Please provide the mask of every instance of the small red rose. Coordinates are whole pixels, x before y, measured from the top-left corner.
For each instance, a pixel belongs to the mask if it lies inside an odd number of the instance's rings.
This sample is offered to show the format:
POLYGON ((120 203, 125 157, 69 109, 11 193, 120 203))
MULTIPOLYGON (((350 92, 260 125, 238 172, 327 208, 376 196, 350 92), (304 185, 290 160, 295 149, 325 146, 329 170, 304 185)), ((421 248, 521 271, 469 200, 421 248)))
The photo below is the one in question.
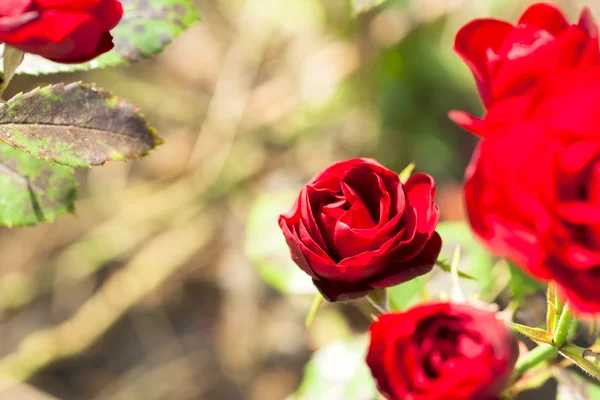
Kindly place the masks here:
POLYGON ((501 99, 522 93, 549 75, 569 69, 600 64, 600 54, 597 25, 589 9, 583 9, 578 24, 572 25, 555 5, 539 3, 527 8, 515 27, 507 22, 494 19, 477 19, 464 26, 457 34, 455 44, 455 51, 462 57, 473 73, 483 102, 488 107, 501 99))
POLYGON ((390 400, 497 400, 508 384, 518 355, 517 341, 504 323, 496 318, 495 313, 462 304, 444 303, 435 303, 415 307, 403 313, 382 314, 371 326, 371 341, 367 356, 367 362, 382 394, 390 400))
POLYGON ((435 231, 439 218, 439 210, 434 201, 435 187, 433 178, 425 174, 414 174, 404 185, 397 174, 371 159, 355 159, 333 164, 315 176, 302 190, 293 208, 287 213, 280 216, 279 223, 291 252, 292 258, 301 269, 312 277, 314 283, 326 299, 333 301, 354 299, 365 295, 374 289, 394 286, 429 272, 437 260, 441 247, 441 239, 435 231))
POLYGON ((120 1, 116 0, 1 0, 0 5, 0 41, 26 52, 36 54, 56 62, 65 63, 79 63, 88 61, 112 49, 114 45, 109 31, 115 27, 121 19, 123 11, 120 1))

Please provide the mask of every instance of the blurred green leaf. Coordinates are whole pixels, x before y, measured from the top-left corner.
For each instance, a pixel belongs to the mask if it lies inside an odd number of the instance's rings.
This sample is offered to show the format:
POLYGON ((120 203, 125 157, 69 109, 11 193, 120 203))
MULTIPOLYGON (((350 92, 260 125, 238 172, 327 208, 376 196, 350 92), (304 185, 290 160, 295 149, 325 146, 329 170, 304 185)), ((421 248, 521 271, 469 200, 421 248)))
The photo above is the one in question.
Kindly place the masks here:
POLYGON ((399 178, 402 183, 406 183, 410 178, 416 166, 415 163, 409 163, 399 174, 399 178))
POLYGON ((544 289, 547 287, 544 283, 537 281, 532 278, 518 267, 508 261, 511 277, 509 285, 511 290, 513 299, 520 302, 527 295, 544 289))
POLYGON ((280 213, 289 209, 297 196, 297 191, 279 191, 275 193, 264 193, 256 199, 249 212, 247 220, 245 243, 245 252, 252 264, 256 267, 259 274, 266 283, 285 294, 313 294, 318 293, 309 276, 302 271, 292 260, 282 232, 278 225, 278 218, 280 213))
POLYGON ((43 74, 87 70, 112 66, 124 65, 145 58, 150 57, 160 52, 178 35, 199 19, 191 0, 121 0, 124 10, 124 15, 119 25, 110 33, 114 36, 115 49, 89 62, 81 64, 63 64, 55 63, 38 56, 27 54, 17 73, 34 74, 43 74))
POLYGON ((527 326, 512 322, 512 329, 517 332, 539 343, 543 343, 551 345, 553 344, 553 339, 552 334, 547 331, 543 329, 532 327, 527 326))
MULTIPOLYGON (((501 265, 497 265, 497 261, 495 257, 486 250, 483 247, 474 236, 470 228, 466 222, 443 222, 438 224, 437 231, 443 239, 443 247, 440 255, 440 259, 450 259, 456 246, 459 245, 461 250, 461 259, 459 265, 459 276, 466 278, 472 278, 461 282, 461 286, 464 291, 469 294, 477 294, 483 299, 487 299, 491 301, 504 287, 508 281, 508 273, 501 265)), ((449 268, 449 263, 438 262, 442 269, 446 270, 445 266, 449 268)))
POLYGON ((429 274, 426 274, 399 285, 387 289, 391 311, 402 311, 415 304, 419 301, 428 281, 430 277, 429 274))
POLYGON ((353 9, 353 13, 356 15, 369 11, 374 8, 382 4, 387 0, 351 0, 353 9))
POLYGON ((373 400, 378 396, 375 384, 365 360, 368 343, 368 338, 363 335, 337 341, 317 351, 306 366, 303 379, 297 392, 286 400, 373 400))
POLYGON ((56 217, 73 211, 77 185, 73 177, 72 169, 41 160, 14 148, 0 141, 0 225, 7 226, 17 226, 34 225, 38 222, 52 221, 56 217))
POLYGON ((367 301, 380 313, 385 313, 390 312, 390 306, 389 297, 387 289, 375 289, 369 293, 366 297, 367 301))
POLYGON ((574 371, 565 369, 556 369, 555 374, 558 383, 556 400, 600 400, 600 387, 598 383, 585 377, 574 371))
MULTIPOLYGON (((451 273, 451 266, 449 262, 445 260, 438 260, 437 262, 436 260, 436 265, 445 272, 450 273, 451 273)), ((465 279, 473 280, 477 280, 478 279, 466 273, 461 271, 457 271, 458 276, 465 279)))
POLYGON ((95 165, 101 165, 110 160, 123 161, 142 157, 162 142, 137 108, 123 100, 113 96, 109 92, 79 83, 74 83, 67 85, 59 84, 36 89, 25 94, 19 94, 0 106, 0 139, 9 144, 42 159, 73 167, 89 167, 95 165))
POLYGON ((316 294, 314 298, 308 313, 305 319, 305 327, 308 328, 311 326, 322 303, 324 299, 322 295, 319 293, 320 294, 316 294))
POLYGON ((600 363, 597 361, 600 356, 588 349, 585 349, 571 343, 567 343, 561 347, 559 351, 561 355, 568 359, 592 377, 596 379, 595 383, 598 384, 598 380, 600 380, 600 363))
POLYGON ((17 69, 23 60, 24 58, 24 54, 22 51, 10 46, 4 46, 4 50, 2 55, 3 61, 3 72, 0 76, 0 92, 1 94, 8 85, 14 76, 17 69))

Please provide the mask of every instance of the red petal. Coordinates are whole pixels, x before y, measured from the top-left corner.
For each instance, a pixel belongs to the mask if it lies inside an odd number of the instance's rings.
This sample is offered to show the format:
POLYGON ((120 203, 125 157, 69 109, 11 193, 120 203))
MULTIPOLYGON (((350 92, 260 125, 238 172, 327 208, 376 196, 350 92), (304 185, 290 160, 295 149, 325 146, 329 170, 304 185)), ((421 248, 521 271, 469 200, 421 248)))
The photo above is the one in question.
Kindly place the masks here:
POLYGON ((457 53, 465 62, 471 70, 475 78, 479 92, 483 102, 486 106, 490 104, 491 100, 490 77, 488 67, 488 50, 492 50, 495 54, 502 45, 505 39, 513 29, 512 25, 503 21, 492 19, 477 19, 462 27, 456 36, 454 48, 457 53))
POLYGON ((347 301, 363 297, 370 293, 373 289, 363 283, 347 283, 318 279, 313 279, 314 284, 325 299, 331 302, 342 301, 347 301))
POLYGON ((545 30, 555 35, 568 28, 570 24, 564 15, 556 5, 545 3, 538 3, 529 7, 520 18, 518 24, 532 25, 545 30))
POLYGON ((117 26, 121 19, 123 15, 123 9, 122 5, 120 1, 114 0, 105 0, 96 7, 92 14, 97 18, 100 24, 105 31, 109 31, 117 26))
POLYGON ((403 283, 430 272, 434 265, 441 250, 442 244, 442 239, 436 231, 419 255, 407 264, 391 264, 382 274, 383 276, 376 281, 369 284, 372 288, 385 288, 394 286, 403 283))
POLYGON ((577 25, 591 38, 598 39, 598 26, 592 13, 590 9, 586 6, 582 11, 580 18, 577 25))
POLYGON ((448 114, 449 119, 459 126, 465 130, 474 134, 480 137, 483 137, 485 129, 485 122, 483 119, 477 118, 465 112, 456 110, 451 110, 448 114))
POLYGON ((21 14, 30 9, 31 5, 32 7, 33 0, 2 0, 0 3, 0 17, 6 17, 17 16, 21 14))

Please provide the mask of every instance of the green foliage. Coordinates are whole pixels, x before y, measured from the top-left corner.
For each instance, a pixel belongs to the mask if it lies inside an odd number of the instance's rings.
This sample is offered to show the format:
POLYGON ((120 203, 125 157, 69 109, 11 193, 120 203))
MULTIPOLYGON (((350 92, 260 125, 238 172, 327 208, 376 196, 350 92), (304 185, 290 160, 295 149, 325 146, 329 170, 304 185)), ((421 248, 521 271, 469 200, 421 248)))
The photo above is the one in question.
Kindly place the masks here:
POLYGON ((556 400, 600 400, 600 386, 589 378, 583 376, 574 371, 563 369, 557 369, 555 373, 558 383, 557 395, 556 400))
POLYGON ((13 146, 42 159, 73 167, 89 167, 95 165, 101 165, 110 160, 117 160, 121 161, 139 158, 146 155, 162 141, 148 124, 137 108, 103 90, 77 83, 66 85, 56 85, 39 88, 25 94, 20 94, 0 106, 0 139, 13 146))
POLYGON ((14 76, 18 67, 24 58, 24 53, 21 51, 13 47, 5 46, 2 57, 3 57, 3 61, 2 66, 4 72, 0 76, 0 94, 8 85, 14 76))
POLYGON ((351 0, 352 4, 353 11, 355 15, 358 14, 366 12, 384 3, 387 0, 351 0))
POLYGON ((87 70, 112 66, 124 65, 145 58, 150 57, 160 52, 178 35, 199 19, 191 0, 121 0, 124 8, 124 16, 118 26, 111 32, 114 38, 115 48, 111 51, 87 63, 70 65, 55 63, 37 56, 27 54, 17 73, 38 74, 87 70))
POLYGON ((56 217, 64 214, 73 212, 77 186, 70 168, 50 163, 36 158, 19 150, 14 149, 5 143, 0 142, 0 225, 7 226, 16 226, 33 225, 38 222, 51 221, 56 217))
POLYGON ((377 395, 375 384, 365 360, 367 345, 367 336, 357 336, 352 338, 337 341, 317 351, 306 366, 304 377, 297 392, 286 400, 353 400, 374 399, 377 395))
POLYGON ((521 302, 526 295, 545 289, 546 285, 532 278, 518 267, 511 263, 508 263, 510 270, 511 277, 509 286, 511 290, 513 299, 519 302, 521 302))
POLYGON ((401 311, 417 303, 420 299, 422 294, 425 289, 426 284, 429 279, 429 274, 421 276, 399 285, 387 289, 391 311, 401 311))
MULTIPOLYGON (((502 287, 508 280, 507 273, 492 255, 484 249, 474 236, 468 224, 464 222, 446 222, 438 224, 436 231, 441 235, 444 245, 440 258, 448 260, 452 256, 452 252, 458 244, 461 250, 461 258, 459 266, 460 274, 458 275, 468 279, 474 277, 470 281, 462 280, 461 285, 468 289, 471 288, 473 293, 480 294, 482 298, 493 297, 504 287, 502 287)), ((438 263, 444 270, 444 264, 450 265, 448 263, 438 263)))
POLYGON ((257 198, 250 211, 247 220, 245 250, 247 255, 263 280, 268 284, 284 294, 304 294, 317 292, 309 276, 304 273, 291 259, 289 250, 277 222, 279 214, 288 210, 294 202, 297 191, 282 191, 276 193, 264 194, 257 198))

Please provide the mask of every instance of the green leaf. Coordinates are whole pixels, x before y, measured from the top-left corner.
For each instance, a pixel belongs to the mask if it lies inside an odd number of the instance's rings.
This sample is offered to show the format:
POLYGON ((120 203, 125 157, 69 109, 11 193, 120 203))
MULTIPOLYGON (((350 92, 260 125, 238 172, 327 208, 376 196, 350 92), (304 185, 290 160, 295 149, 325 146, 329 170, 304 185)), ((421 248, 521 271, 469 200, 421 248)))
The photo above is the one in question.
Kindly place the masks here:
MULTIPOLYGON (((436 260, 436 265, 445 272, 450 273, 451 271, 451 266, 449 262, 445 260, 436 260)), ((472 280, 476 280, 478 279, 466 273, 461 271, 457 271, 458 276, 461 278, 472 280)))
POLYGON ((556 368, 554 374, 558 382, 558 383, 556 400, 600 400, 600 387, 597 382, 583 376, 575 371, 556 368))
POLYGON ((324 299, 322 295, 319 293, 315 295, 315 296, 305 319, 305 328, 310 328, 319 309, 324 299))
POLYGON ((378 6, 379 6, 385 2, 387 0, 351 0, 354 14, 355 15, 369 11, 378 6))
MULTIPOLYGON (((461 250, 461 258, 459 266, 459 276, 468 279, 460 283, 468 298, 474 294, 480 296, 482 300, 492 301, 499 292, 508 284, 509 276, 507 269, 502 265, 498 265, 496 258, 483 248, 479 241, 475 238, 470 228, 466 222, 444 222, 438 224, 436 231, 441 235, 444 244, 440 256, 440 260, 449 260, 456 246, 459 245, 461 250)), ((438 265, 444 270, 449 272, 450 264, 443 261, 438 261, 438 265)))
POLYGON ((387 289, 391 311, 402 311, 415 304, 419 301, 428 281, 430 277, 428 273, 427 275, 420 276, 404 283, 387 289))
POLYGON ((399 174, 399 176, 400 180, 403 184, 407 182, 410 178, 416 166, 414 163, 409 163, 399 174))
POLYGON ((290 209, 298 193, 296 190, 280 190, 270 193, 264 193, 256 199, 249 212, 247 219, 245 242, 245 251, 248 258, 257 270, 261 278, 268 284, 284 294, 313 294, 318 293, 312 282, 311 278, 300 269, 292 260, 283 235, 277 221, 280 214, 290 209))
POLYGON ((56 217, 64 214, 73 212, 77 186, 73 176, 72 169, 35 158, 0 141, 0 225, 7 226, 17 226, 34 225, 38 222, 52 221, 56 217))
POLYGON ((513 299, 514 299, 520 302, 529 294, 545 289, 546 286, 542 283, 533 279, 519 268, 512 263, 508 262, 509 267, 511 276, 509 286, 511 290, 513 299))
POLYGON ((552 334, 547 331, 543 329, 532 327, 527 326, 512 322, 512 329, 517 332, 539 343, 543 343, 551 345, 553 344, 553 339, 552 334))
POLYGON ((553 281, 549 282, 546 294, 547 302, 546 325, 548 331, 552 334, 554 333, 556 324, 559 316, 562 311, 558 312, 557 307, 556 300, 556 283, 553 281))
POLYGON ((567 343, 559 349, 561 355, 570 360, 576 365, 596 380, 596 385, 600 379, 600 364, 598 361, 599 356, 588 349, 585 349, 570 343, 567 343))
POLYGON ((352 338, 337 341, 317 351, 306 366, 304 376, 297 392, 288 398, 288 400, 369 400, 377 398, 377 392, 374 381, 365 360, 368 341, 367 336, 357 336, 352 338))
POLYGON ((390 305, 388 293, 386 289, 375 289, 366 296, 367 301, 381 314, 385 313, 390 312, 390 305))
POLYGON ((16 70, 24 59, 24 53, 16 48, 5 45, 2 57, 3 59, 3 73, 0 77, 0 92, 1 94, 11 81, 15 74, 16 70))
POLYGON ((42 159, 73 167, 86 167, 101 165, 110 160, 121 161, 143 157, 162 142, 137 108, 123 100, 112 96, 109 92, 79 83, 66 85, 60 84, 37 89, 25 94, 19 94, 0 106, 0 139, 13 146, 42 159))
POLYGON ((117 27, 111 32, 114 38, 115 48, 111 51, 89 62, 81 64, 63 64, 55 63, 38 56, 27 54, 17 73, 34 74, 44 74, 87 70, 112 66, 125 65, 154 55, 160 52, 177 36, 198 19, 198 15, 191 0, 121 0, 124 10, 123 18, 117 27))

